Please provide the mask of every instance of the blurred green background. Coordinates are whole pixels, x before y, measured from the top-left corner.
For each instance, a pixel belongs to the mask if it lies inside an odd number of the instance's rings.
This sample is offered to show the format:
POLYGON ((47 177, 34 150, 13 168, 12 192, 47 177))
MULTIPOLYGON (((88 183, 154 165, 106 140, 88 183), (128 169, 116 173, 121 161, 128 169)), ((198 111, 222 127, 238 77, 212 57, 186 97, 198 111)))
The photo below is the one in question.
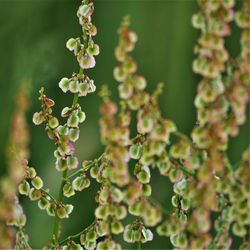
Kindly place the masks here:
MULTIPOLYGON (((39 109, 38 90, 44 85, 48 96, 56 101, 55 113, 60 115, 60 109, 72 103, 72 96, 63 94, 58 87, 58 83, 61 78, 78 71, 78 65, 74 56, 65 47, 66 39, 78 36, 81 32, 76 15, 76 11, 80 1, 72 0, 0 0, 0 55, 1 59, 0 74, 0 174, 5 173, 6 165, 4 152, 7 142, 11 118, 14 109, 15 95, 22 83, 27 81, 31 82, 30 98, 31 106, 27 116, 32 138, 30 145, 31 154, 30 165, 35 167, 53 193, 57 193, 59 186, 59 175, 54 168, 53 143, 46 137, 43 126, 36 127, 31 123, 33 113, 39 109)), ((147 78, 150 91, 160 80, 165 83, 164 93, 160 100, 164 116, 174 120, 178 127, 183 132, 190 133, 196 121, 196 114, 193 102, 199 78, 192 71, 191 65, 193 58, 193 48, 199 33, 191 27, 191 15, 196 12, 198 8, 196 2, 192 0, 99 0, 95 0, 94 22, 98 29, 98 34, 95 40, 101 47, 101 53, 97 58, 97 65, 95 69, 89 71, 89 75, 94 78, 98 89, 104 83, 108 85, 112 91, 114 100, 118 100, 117 85, 113 78, 113 69, 116 64, 113 52, 118 40, 117 31, 121 18, 126 14, 130 14, 132 18, 132 28, 139 35, 139 41, 133 54, 138 63, 140 73, 147 78)), ((80 99, 80 103, 87 115, 87 120, 82 126, 80 139, 77 144, 78 153, 80 160, 93 158, 101 154, 102 146, 100 142, 98 122, 100 98, 94 94, 80 99)), ((92 222, 95 204, 94 193, 99 186, 93 181, 91 188, 78 194, 72 200, 75 208, 71 218, 63 223, 63 237, 77 232, 92 222)), ((49 240, 52 230, 53 219, 44 212, 38 209, 36 202, 31 202, 26 198, 22 199, 28 219, 27 230, 30 235, 30 242, 33 247, 38 249, 49 240)), ((165 178, 160 177, 157 171, 153 173, 153 194, 165 206, 170 207, 171 188, 165 178)), ((231 140, 229 155, 233 163, 237 162, 248 143, 248 123, 243 126, 239 137, 231 140)), ((239 30, 233 23, 234 36, 226 39, 226 46, 234 57, 239 54, 239 30)), ((156 249, 169 249, 168 239, 157 237, 153 242, 145 244, 145 248, 156 249)), ((241 1, 237 1, 237 6, 241 6, 241 1)))

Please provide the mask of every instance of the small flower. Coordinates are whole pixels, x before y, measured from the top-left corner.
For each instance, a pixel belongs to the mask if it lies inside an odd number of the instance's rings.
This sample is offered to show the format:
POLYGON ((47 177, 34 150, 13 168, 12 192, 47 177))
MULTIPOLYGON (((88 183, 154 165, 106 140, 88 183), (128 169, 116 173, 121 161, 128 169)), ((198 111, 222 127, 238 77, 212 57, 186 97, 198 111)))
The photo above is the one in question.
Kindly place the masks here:
POLYGON ((46 198, 41 198, 38 202, 38 207, 43 210, 48 208, 50 203, 46 198))
POLYGON ((99 55, 100 51, 99 46, 96 44, 92 45, 94 46, 89 46, 87 49, 87 53, 91 56, 95 56, 99 55))
POLYGON ((79 138, 80 130, 77 128, 71 128, 69 131, 69 138, 72 142, 76 142, 79 138))
POLYGON ((85 4, 80 6, 78 11, 80 15, 86 18, 87 18, 92 15, 93 11, 94 11, 94 7, 92 3, 88 4, 85 4))
POLYGON ((18 189, 20 194, 28 196, 30 191, 30 186, 28 182, 24 180, 23 182, 19 184, 18 189))
POLYGON ((73 80, 69 82, 69 91, 72 93, 78 93, 79 89, 79 86, 77 81, 75 80, 73 80))
POLYGON ((64 93, 66 93, 69 89, 69 79, 67 78, 62 78, 60 82, 59 81, 59 86, 64 93))
POLYGON ((67 41, 66 46, 70 51, 73 51, 75 48, 77 44, 77 40, 73 38, 71 38, 67 41))
POLYGON ((57 126, 58 128, 59 123, 58 119, 56 117, 52 117, 49 121, 49 124, 50 128, 55 129, 57 126))
POLYGON ((41 189, 43 187, 43 183, 42 179, 38 176, 37 176, 33 178, 31 182, 33 186, 37 189, 41 189))
POLYGON ((96 61, 95 63, 95 59, 94 57, 87 54, 83 56, 79 59, 80 68, 81 67, 83 69, 89 69, 95 67, 96 61))
POLYGON ((75 193, 75 192, 73 188, 70 183, 66 183, 65 185, 64 183, 63 189, 63 193, 65 197, 70 197, 76 194, 75 193))
POLYGON ((115 221, 111 223, 111 230, 113 234, 119 234, 123 232, 124 228, 121 222, 119 221, 115 221))
POLYGON ((29 194, 29 196, 30 200, 34 200, 32 201, 39 200, 40 199, 42 195, 40 190, 37 190, 33 188, 31 188, 29 194))
POLYGON ((39 125, 45 121, 44 117, 41 112, 35 112, 33 116, 33 119, 32 120, 35 125, 39 125))

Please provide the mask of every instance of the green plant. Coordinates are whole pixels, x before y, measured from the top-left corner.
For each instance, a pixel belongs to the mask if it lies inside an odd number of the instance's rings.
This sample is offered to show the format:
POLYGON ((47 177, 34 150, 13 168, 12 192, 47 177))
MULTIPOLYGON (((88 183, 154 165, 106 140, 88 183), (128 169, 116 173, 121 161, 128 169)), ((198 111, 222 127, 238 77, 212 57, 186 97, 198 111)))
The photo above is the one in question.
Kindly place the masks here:
MULTIPOLYGON (((41 111, 34 113, 33 122, 37 125, 44 124, 48 136, 55 144, 55 167, 62 174, 60 190, 57 199, 43 186, 43 182, 34 169, 24 164, 20 167, 25 173, 14 183, 11 194, 14 198, 17 185, 20 193, 37 202, 40 209, 46 210, 49 215, 54 217, 54 228, 51 240, 45 248, 64 249, 121 249, 122 245, 116 241, 115 235, 123 233, 124 241, 137 244, 138 249, 142 249, 142 244, 153 240, 153 232, 149 229, 155 227, 159 235, 169 237, 173 246, 178 249, 229 249, 232 242, 232 234, 242 238, 241 249, 249 249, 250 209, 249 205, 250 193, 249 179, 250 171, 249 167, 250 155, 249 148, 244 152, 240 161, 232 166, 227 156, 228 140, 239 133, 239 127, 246 119, 246 107, 249 100, 249 87, 250 25, 249 18, 250 2, 245 0, 241 10, 234 13, 234 0, 209 1, 199 0, 200 11, 192 17, 193 26, 201 30, 201 34, 195 49, 197 56, 193 63, 193 70, 202 76, 194 103, 197 109, 197 123, 192 132, 191 138, 178 130, 174 122, 163 117, 157 99, 164 89, 161 82, 151 94, 146 91, 147 79, 137 74, 137 64, 130 54, 137 41, 137 35, 129 29, 130 21, 128 15, 124 18, 119 29, 119 43, 114 52, 118 63, 114 70, 114 77, 119 84, 118 88, 120 99, 119 105, 112 101, 107 87, 103 86, 100 91, 103 102, 100 108, 101 116, 100 123, 102 143, 106 146, 104 152, 94 160, 86 161, 78 168, 79 163, 75 153, 74 143, 78 140, 80 132, 79 126, 86 118, 77 99, 95 91, 94 81, 86 75, 85 70, 95 66, 94 56, 99 55, 99 48, 91 38, 98 32, 90 20, 94 9, 93 1, 83 0, 77 13, 84 34, 78 38, 70 38, 66 45, 69 50, 74 52, 80 67, 79 73, 73 73, 71 78, 64 77, 59 83, 60 90, 74 94, 72 107, 65 107, 60 114, 66 119, 65 124, 59 124, 59 120, 51 113, 55 102, 46 96, 43 87, 40 91, 41 111), (61 240, 60 233, 60 221, 69 217, 73 209, 73 205, 64 203, 63 197, 70 197, 90 186, 93 181, 99 182, 99 190, 95 197, 98 206, 95 211, 95 219, 91 225, 74 235, 61 240), (157 169, 173 183, 172 210, 168 211, 152 197, 152 189, 150 182, 152 169, 157 169), (241 42, 241 54, 236 58, 231 58, 224 46, 224 37, 231 34, 230 22, 235 20, 242 29, 241 42), (129 224, 125 225, 123 221, 130 214, 135 219, 129 224), (136 114, 136 129, 132 127, 133 114, 136 114), (212 230, 217 231, 214 236, 212 230)), ((23 213, 17 213, 8 218, 1 216, 4 220, 11 219, 9 223, 18 227, 16 248, 31 249, 24 229, 25 221, 23 213)), ((16 206, 13 198, 8 204, 16 206)), ((3 185, 2 192, 7 192, 3 185)), ((3 239, 9 238, 4 235, 3 239)))

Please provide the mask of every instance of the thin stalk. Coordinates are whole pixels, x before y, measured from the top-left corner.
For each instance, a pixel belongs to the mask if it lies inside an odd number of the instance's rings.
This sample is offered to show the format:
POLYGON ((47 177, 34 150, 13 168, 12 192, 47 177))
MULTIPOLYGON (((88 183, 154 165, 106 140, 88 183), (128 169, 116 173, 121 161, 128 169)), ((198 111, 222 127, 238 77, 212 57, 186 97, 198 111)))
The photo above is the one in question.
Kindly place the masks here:
MULTIPOLYGON (((57 242, 58 238, 59 224, 60 219, 59 218, 56 214, 55 217, 54 223, 53 236, 53 241, 56 242, 57 242)), ((58 201, 59 203, 62 199, 63 195, 63 187, 66 181, 65 180, 67 175, 67 171, 69 170, 65 169, 67 170, 63 171, 62 175, 62 179, 60 188, 58 196, 58 201)))
POLYGON ((195 173, 189 170, 183 166, 181 165, 179 165, 179 168, 185 173, 193 177, 195 177, 195 173))
POLYGON ((81 235, 82 234, 91 228, 95 223, 95 220, 93 223, 86 228, 79 232, 79 233, 69 236, 63 240, 62 239, 59 243, 59 245, 61 245, 70 240, 80 237, 81 235))
POLYGON ((137 248, 139 250, 143 249, 141 247, 141 241, 138 241, 137 248))
POLYGON ((29 244, 27 240, 26 239, 25 235, 22 229, 22 228, 18 222, 18 226, 19 232, 21 236, 23 242, 25 246, 28 250, 31 250, 32 249, 29 244))

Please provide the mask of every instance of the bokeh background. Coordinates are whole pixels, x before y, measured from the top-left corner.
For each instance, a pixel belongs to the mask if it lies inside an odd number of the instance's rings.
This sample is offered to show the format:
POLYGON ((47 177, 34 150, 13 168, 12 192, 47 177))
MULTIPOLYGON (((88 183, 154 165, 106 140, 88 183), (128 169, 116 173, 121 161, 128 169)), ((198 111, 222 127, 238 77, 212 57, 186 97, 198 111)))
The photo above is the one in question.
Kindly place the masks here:
MULTIPOLYGON (((72 103, 72 96, 63 94, 58 87, 59 80, 64 76, 69 76, 74 72, 78 72, 78 65, 73 55, 65 48, 65 43, 68 38, 78 36, 81 32, 76 15, 76 11, 80 1, 72 0, 0 0, 0 127, 0 174, 4 174, 6 169, 5 150, 10 129, 11 117, 15 107, 15 94, 23 83, 29 83, 30 101, 31 105, 27 117, 32 140, 30 144, 31 155, 30 165, 35 167, 45 182, 45 186, 50 187, 52 193, 56 194, 59 188, 59 175, 54 168, 53 143, 47 138, 42 126, 36 127, 31 122, 33 113, 39 109, 38 91, 43 85, 48 95, 56 101, 55 113, 59 115, 62 108, 72 103)), ((180 130, 186 133, 190 133, 196 121, 196 114, 193 102, 199 77, 192 72, 191 64, 193 59, 193 47, 199 34, 191 25, 191 16, 198 8, 195 0, 95 0, 94 22, 99 30, 95 41, 101 46, 101 53, 97 58, 97 65, 95 69, 89 71, 90 76, 94 78, 98 89, 104 83, 108 85, 112 91, 113 100, 118 100, 117 85, 113 78, 113 69, 116 63, 113 53, 117 40, 117 29, 123 15, 130 14, 132 18, 132 28, 139 35, 139 41, 133 54, 138 63, 140 73, 148 79, 148 88, 152 91, 157 83, 161 81, 165 83, 164 94, 159 98, 164 116, 174 120, 180 130)), ((100 154, 103 148, 100 141, 98 124, 100 99, 96 93, 80 99, 80 103, 87 115, 87 121, 82 125, 80 139, 77 144, 79 159, 92 159, 100 154)), ((78 232, 85 226, 89 225, 94 218, 93 211, 96 205, 94 195, 98 186, 93 180, 91 188, 78 194, 72 199, 75 209, 69 220, 63 222, 63 237, 78 232)), ((31 246, 38 249, 49 240, 52 231, 53 221, 45 212, 38 209, 36 202, 30 202, 27 198, 21 199, 28 217, 27 232, 29 233, 31 246)), ((153 172, 153 194, 165 207, 170 207, 171 187, 165 178, 160 177, 158 172, 153 172)), ((237 162, 241 155, 242 150, 247 146, 249 136, 248 132, 249 120, 242 128, 241 133, 238 138, 231 140, 229 154, 232 163, 237 162)), ((240 30, 233 24, 234 35, 226 40, 226 46, 234 57, 239 54, 239 43, 240 30)), ((156 237, 154 241, 142 246, 151 249, 171 249, 167 238, 156 237)), ((237 1, 237 6, 241 6, 241 1, 237 1)), ((130 244, 124 247, 133 248, 130 244)))

